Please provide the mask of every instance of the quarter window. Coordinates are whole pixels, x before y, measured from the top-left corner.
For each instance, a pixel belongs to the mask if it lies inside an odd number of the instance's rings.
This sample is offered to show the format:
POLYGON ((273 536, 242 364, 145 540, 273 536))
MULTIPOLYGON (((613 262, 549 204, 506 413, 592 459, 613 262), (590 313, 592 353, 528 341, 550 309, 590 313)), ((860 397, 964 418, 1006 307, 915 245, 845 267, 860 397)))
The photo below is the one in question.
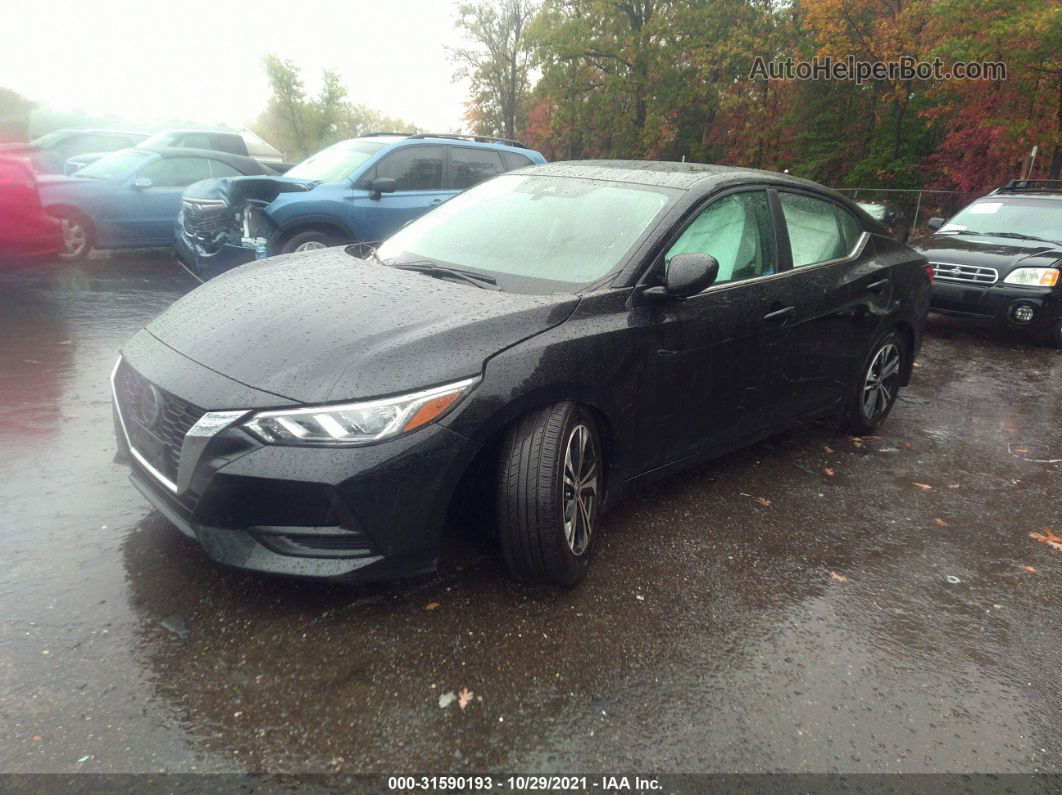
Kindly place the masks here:
POLYGON ((532 161, 526 156, 514 153, 504 152, 500 152, 506 171, 533 165, 532 161))
POLYGON ((152 179, 152 187, 185 187, 200 180, 210 178, 211 174, 208 161, 203 158, 174 157, 157 160, 147 165, 139 172, 138 176, 152 179))
POLYGON ((847 255, 855 241, 849 246, 842 235, 838 214, 841 210, 832 202, 800 194, 781 192, 780 199, 789 237, 794 268, 815 264, 841 258, 847 255))
POLYGON ((726 196, 709 204, 665 254, 665 263, 669 263, 674 256, 681 253, 702 253, 712 255, 719 263, 719 271, 715 284, 744 280, 774 273, 776 260, 771 216, 766 193, 762 191, 747 191, 726 196))
POLYGON ((388 177, 396 179, 396 191, 440 190, 442 186, 443 158, 443 146, 409 146, 397 150, 384 158, 377 167, 375 176, 384 178, 388 177))
POLYGON ((860 237, 864 231, 862 225, 851 213, 836 205, 835 208, 845 244, 846 253, 851 253, 854 249, 860 237))
POLYGON ((500 173, 504 170, 499 153, 495 151, 463 147, 451 147, 451 171, 449 188, 455 190, 463 190, 500 173))
POLYGON ((210 159, 209 163, 212 175, 214 178, 239 176, 244 175, 239 170, 221 161, 210 159))

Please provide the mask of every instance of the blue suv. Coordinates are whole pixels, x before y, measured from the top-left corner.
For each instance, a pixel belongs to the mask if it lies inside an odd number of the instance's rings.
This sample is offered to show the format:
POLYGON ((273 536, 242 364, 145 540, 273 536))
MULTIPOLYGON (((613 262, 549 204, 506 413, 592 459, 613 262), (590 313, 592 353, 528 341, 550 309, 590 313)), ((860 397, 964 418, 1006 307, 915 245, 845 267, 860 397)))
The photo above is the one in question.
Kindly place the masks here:
POLYGON ((176 230, 176 252, 181 263, 203 280, 264 255, 295 252, 357 242, 372 244, 384 239, 408 222, 465 189, 505 171, 546 162, 542 155, 516 142, 497 138, 420 133, 411 135, 386 132, 340 142, 302 161, 283 176, 210 179, 197 182, 185 191, 176 230))

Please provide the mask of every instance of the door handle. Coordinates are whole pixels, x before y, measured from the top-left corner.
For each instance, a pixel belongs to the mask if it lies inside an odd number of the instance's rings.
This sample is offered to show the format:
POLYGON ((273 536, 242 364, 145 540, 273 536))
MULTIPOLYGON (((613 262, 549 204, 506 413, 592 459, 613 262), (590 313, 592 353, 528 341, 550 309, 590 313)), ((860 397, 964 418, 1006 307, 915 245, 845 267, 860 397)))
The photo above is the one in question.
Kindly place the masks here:
POLYGON ((889 278, 884 278, 869 284, 866 288, 868 292, 876 293, 880 293, 889 286, 890 282, 889 278))
POLYGON ((767 313, 763 316, 763 320, 767 322, 778 323, 785 323, 796 311, 795 306, 788 306, 767 313))
POLYGON ((429 206, 432 205, 436 205, 442 203, 443 199, 439 198, 435 199, 434 199, 429 202, 429 206))

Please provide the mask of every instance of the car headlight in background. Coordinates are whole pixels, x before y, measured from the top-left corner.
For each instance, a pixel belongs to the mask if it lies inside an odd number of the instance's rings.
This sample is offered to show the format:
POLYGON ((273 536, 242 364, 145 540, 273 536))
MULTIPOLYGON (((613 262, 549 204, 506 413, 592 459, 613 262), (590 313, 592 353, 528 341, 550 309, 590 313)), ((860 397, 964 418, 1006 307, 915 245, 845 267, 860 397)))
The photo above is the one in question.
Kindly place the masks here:
POLYGON ((1016 269, 1005 277, 1004 283, 1026 286, 1032 286, 1053 287, 1059 282, 1059 270, 1055 268, 1041 267, 1024 267, 1016 269))
POLYGON ((255 415, 242 426, 263 442, 270 444, 305 446, 333 445, 346 446, 370 444, 399 436, 436 421, 473 388, 479 378, 470 378, 455 383, 392 398, 344 404, 261 412, 255 415))

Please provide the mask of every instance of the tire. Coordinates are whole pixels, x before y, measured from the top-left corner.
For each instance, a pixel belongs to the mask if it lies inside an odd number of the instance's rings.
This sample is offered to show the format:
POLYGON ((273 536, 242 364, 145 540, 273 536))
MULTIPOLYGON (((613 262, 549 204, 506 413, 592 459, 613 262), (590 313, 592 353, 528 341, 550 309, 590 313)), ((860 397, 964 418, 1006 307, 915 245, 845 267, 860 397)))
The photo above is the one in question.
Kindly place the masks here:
POLYGON ((598 533, 605 464, 596 423, 588 413, 572 402, 561 402, 540 409, 524 417, 509 431, 502 445, 498 469, 496 497, 496 528, 503 557, 509 571, 516 579, 571 587, 581 580, 587 571, 598 533))
POLYGON ((301 251, 316 250, 338 245, 342 242, 340 238, 328 232, 317 230, 308 230, 293 235, 285 242, 281 252, 286 254, 301 251))
POLYGON ((58 257, 64 261, 79 261, 87 257, 94 245, 94 231, 90 220, 84 215, 73 210, 59 210, 54 215, 62 220, 64 247, 58 257))
POLYGON ((900 386, 900 381, 907 362, 906 344, 901 336, 893 329, 876 340, 862 366, 844 417, 844 424, 847 429, 858 435, 870 434, 879 428, 887 418, 895 403, 900 386))

